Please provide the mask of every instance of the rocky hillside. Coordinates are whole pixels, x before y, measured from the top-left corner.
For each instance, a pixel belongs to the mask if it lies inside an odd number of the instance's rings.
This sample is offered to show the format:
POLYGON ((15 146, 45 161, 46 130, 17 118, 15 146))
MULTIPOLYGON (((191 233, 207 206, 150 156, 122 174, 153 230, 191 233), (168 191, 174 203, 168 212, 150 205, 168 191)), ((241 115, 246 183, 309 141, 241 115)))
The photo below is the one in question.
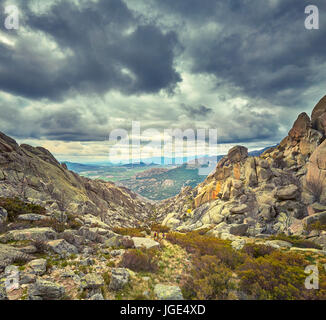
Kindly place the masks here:
POLYGON ((0 300, 73 300, 154 299, 169 300, 192 299, 222 299, 235 300, 270 299, 293 300, 326 299, 326 273, 323 267, 326 263, 326 96, 315 107, 311 117, 302 113, 295 122, 287 137, 276 147, 267 150, 258 157, 249 156, 246 147, 236 146, 218 163, 216 169, 205 181, 195 188, 185 187, 179 195, 153 206, 128 190, 109 183, 82 178, 66 169, 47 150, 19 144, 4 134, 0 134, 0 300), (306 286, 306 267, 316 266, 320 281, 318 291, 306 286))
POLYGON ((122 225, 127 226, 134 226, 146 220, 151 211, 151 205, 132 192, 125 188, 115 186, 113 183, 101 181, 94 181, 90 179, 84 178, 68 170, 65 165, 61 165, 48 150, 40 147, 34 147, 27 145, 23 145, 19 146, 14 140, 0 132, 0 197, 16 197, 43 206, 48 210, 49 214, 58 215, 67 212, 80 215, 90 214, 101 217, 102 221, 109 225, 116 226, 122 225))
MULTIPOLYGON (((309 236, 308 229, 316 225, 326 223, 326 114, 326 95, 314 108, 311 117, 304 113, 300 114, 286 138, 276 147, 267 150, 258 157, 249 157, 247 148, 240 146, 233 147, 229 152, 217 165, 216 169, 204 182, 194 189, 186 188, 176 197, 162 202, 157 208, 157 216, 163 224, 179 231, 187 231, 207 227, 212 227, 211 234, 225 237, 240 236, 259 237, 279 233, 309 236)), ((326 236, 315 230, 309 235, 318 243, 326 246, 326 236)))

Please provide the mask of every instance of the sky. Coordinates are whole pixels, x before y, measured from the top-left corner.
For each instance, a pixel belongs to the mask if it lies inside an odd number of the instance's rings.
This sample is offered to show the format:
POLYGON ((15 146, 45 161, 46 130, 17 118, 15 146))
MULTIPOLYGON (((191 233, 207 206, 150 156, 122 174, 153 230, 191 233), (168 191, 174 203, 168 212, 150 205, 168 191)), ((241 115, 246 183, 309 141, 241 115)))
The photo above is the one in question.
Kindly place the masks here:
MULTIPOLYGON (((129 157, 129 146, 120 142, 121 152, 111 155, 116 131, 127 132, 130 139, 140 138, 140 145, 147 157, 161 154, 161 148, 157 145, 167 130, 193 130, 197 138, 197 129, 217 130, 218 144, 217 153, 222 154, 235 145, 244 145, 253 150, 273 145, 285 137, 300 112, 311 113, 313 107, 326 93, 326 2, 321 0, 223 0, 15 0, 0 0, 0 130, 20 142, 47 148, 61 161, 92 162, 129 157), (306 17, 305 6, 315 4, 319 9, 319 30, 306 30, 304 23, 306 17), (4 7, 15 4, 19 10, 19 29, 5 29, 6 14, 4 7), (139 123, 140 133, 132 132, 133 123, 139 123)), ((197 150, 191 146, 186 151, 192 154, 197 150)), ((176 156, 181 156, 177 149, 176 156)), ((207 137, 203 143, 207 145, 207 137)))

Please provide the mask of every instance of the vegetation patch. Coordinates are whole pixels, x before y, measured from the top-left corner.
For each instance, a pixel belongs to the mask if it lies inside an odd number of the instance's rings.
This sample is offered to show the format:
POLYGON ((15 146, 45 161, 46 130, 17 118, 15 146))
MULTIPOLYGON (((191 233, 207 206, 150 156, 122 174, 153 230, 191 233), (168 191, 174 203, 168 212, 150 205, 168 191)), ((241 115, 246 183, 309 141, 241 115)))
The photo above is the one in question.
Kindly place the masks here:
POLYGON ((270 239, 273 240, 282 240, 291 243, 294 247, 303 248, 310 248, 317 249, 321 250, 322 248, 321 246, 309 240, 307 240, 303 239, 298 236, 288 236, 284 234, 278 234, 280 235, 271 236, 270 239))
POLYGON ((22 201, 17 198, 6 198, 0 197, 0 206, 4 208, 8 213, 8 218, 9 222, 14 222, 17 218, 19 215, 32 213, 36 214, 45 215, 46 211, 47 210, 43 207, 32 203, 29 203, 22 201))
POLYGON ((157 266, 156 255, 157 257, 157 250, 153 249, 148 250, 142 249, 130 249, 123 254, 121 262, 120 261, 119 266, 124 268, 128 268, 133 271, 138 272, 156 272, 158 267, 157 266))

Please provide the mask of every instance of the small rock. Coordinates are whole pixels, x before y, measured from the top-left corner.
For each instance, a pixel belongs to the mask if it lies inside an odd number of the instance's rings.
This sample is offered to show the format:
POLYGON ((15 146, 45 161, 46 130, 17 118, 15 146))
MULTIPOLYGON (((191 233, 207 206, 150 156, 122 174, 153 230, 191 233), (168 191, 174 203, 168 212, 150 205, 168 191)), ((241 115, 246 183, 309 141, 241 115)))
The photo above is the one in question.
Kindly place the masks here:
POLYGON ((124 254, 125 252, 125 250, 123 249, 119 249, 121 250, 112 250, 110 253, 112 257, 120 256, 124 254))
POLYGON ((20 285, 24 285, 34 283, 36 280, 37 276, 34 274, 30 273, 22 272, 20 276, 20 282, 19 280, 20 285))
POLYGON ((6 288, 5 283, 1 283, 0 281, 0 301, 7 300, 8 300, 7 292, 6 288))
POLYGON ((154 288, 154 292, 158 299, 159 300, 183 300, 183 296, 181 290, 178 286, 165 285, 161 284, 157 284, 154 288))
POLYGON ((48 242, 47 244, 51 250, 58 254, 62 255, 77 254, 78 252, 77 248, 63 239, 58 239, 60 240, 56 240, 48 242))
POLYGON ((88 274, 81 279, 81 287, 84 289, 98 289, 104 285, 104 280, 102 276, 92 273, 94 274, 88 274))
POLYGON ((235 207, 231 208, 230 211, 233 214, 242 214, 248 211, 248 206, 246 204, 242 204, 242 205, 235 207))
POLYGON ((7 213, 6 209, 2 208, 1 206, 0 208, 0 224, 4 223, 6 222, 8 217, 8 213, 7 213))
POLYGON ((280 200, 289 200, 296 199, 298 195, 298 188, 297 186, 292 184, 293 185, 287 185, 289 186, 279 188, 276 193, 276 197, 280 200))
POLYGON ((38 275, 43 275, 46 273, 47 265, 47 261, 44 259, 36 259, 31 261, 30 261, 27 266, 31 269, 31 273, 38 275))
POLYGON ((104 298, 102 294, 98 293, 96 294, 95 294, 88 300, 104 300, 104 298))
POLYGON ((45 227, 43 228, 34 228, 19 230, 13 230, 6 233, 5 235, 1 236, 1 240, 4 241, 21 241, 28 240, 41 241, 45 241, 52 240, 57 238, 57 233, 51 228, 45 227))
POLYGON ((49 281, 41 279, 37 279, 34 285, 30 286, 29 288, 28 295, 30 300, 59 300, 63 298, 65 294, 65 288, 62 286, 56 283, 49 281))
POLYGON ((236 239, 238 240, 234 240, 231 244, 232 247, 236 250, 240 250, 245 246, 246 242, 244 239, 236 239))
POLYGON ((123 288, 129 281, 130 276, 128 271, 126 269, 122 268, 115 268, 110 271, 112 272, 111 279, 109 287, 110 290, 117 291, 123 289, 123 288))
POLYGON ((19 220, 26 221, 31 221, 31 222, 35 221, 39 221, 49 219, 46 216, 37 214, 29 213, 31 214, 27 214, 19 215, 17 219, 19 220))
POLYGON ((149 238, 133 237, 132 239, 134 243, 136 249, 137 248, 143 248, 143 247, 147 249, 156 248, 160 247, 160 244, 157 242, 149 238))

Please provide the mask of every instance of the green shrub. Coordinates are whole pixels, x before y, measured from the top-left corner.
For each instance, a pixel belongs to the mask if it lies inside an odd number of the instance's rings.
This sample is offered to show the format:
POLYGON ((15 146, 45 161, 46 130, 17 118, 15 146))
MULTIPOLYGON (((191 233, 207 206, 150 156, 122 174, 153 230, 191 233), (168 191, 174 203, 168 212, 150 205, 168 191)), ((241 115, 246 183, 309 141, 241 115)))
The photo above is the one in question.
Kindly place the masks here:
POLYGON ((307 275, 303 272, 307 263, 302 256, 295 253, 284 253, 279 251, 275 251, 268 255, 254 259, 250 258, 242 265, 238 269, 238 273, 240 277, 240 289, 254 299, 265 300, 283 300, 304 299, 308 293, 304 285, 307 275))
POLYGON ((121 228, 115 227, 117 228, 113 228, 113 231, 118 234, 126 236, 137 237, 144 237, 144 234, 141 233, 146 230, 142 228, 121 228))
POLYGON ((193 269, 182 288, 185 299, 215 300, 222 300, 227 299, 230 291, 236 288, 232 276, 232 271, 222 263, 214 256, 202 256, 194 260, 193 269))
POLYGON ((229 241, 221 240, 216 238, 212 236, 205 235, 201 235, 199 231, 195 231, 184 234, 176 233, 168 233, 167 238, 171 243, 179 245, 184 248, 187 252, 192 254, 196 256, 203 256, 205 255, 214 256, 227 266, 233 269, 244 261, 245 258, 243 254, 232 249, 229 241))
POLYGON ((322 231, 326 231, 326 224, 323 224, 319 221, 318 221, 314 223, 309 225, 305 225, 305 228, 304 229, 309 232, 314 231, 312 230, 322 231))
POLYGON ((121 262, 120 261, 119 266, 124 268, 128 268, 136 272, 153 272, 157 271, 157 263, 155 258, 156 256, 156 250, 151 249, 151 250, 130 249, 123 254, 121 262))
POLYGON ((170 228, 166 226, 164 226, 160 224, 153 224, 151 227, 151 231, 155 232, 164 233, 168 233, 170 230, 170 228))
POLYGON ((9 222, 14 222, 17 218, 19 215, 31 213, 44 215, 46 213, 46 209, 43 207, 35 204, 23 202, 17 198, 6 198, 0 197, 0 206, 6 209, 8 213, 8 218, 9 222))
POLYGON ((256 258, 271 254, 271 253, 276 250, 270 246, 254 244, 246 244, 242 250, 243 252, 253 258, 256 258))

